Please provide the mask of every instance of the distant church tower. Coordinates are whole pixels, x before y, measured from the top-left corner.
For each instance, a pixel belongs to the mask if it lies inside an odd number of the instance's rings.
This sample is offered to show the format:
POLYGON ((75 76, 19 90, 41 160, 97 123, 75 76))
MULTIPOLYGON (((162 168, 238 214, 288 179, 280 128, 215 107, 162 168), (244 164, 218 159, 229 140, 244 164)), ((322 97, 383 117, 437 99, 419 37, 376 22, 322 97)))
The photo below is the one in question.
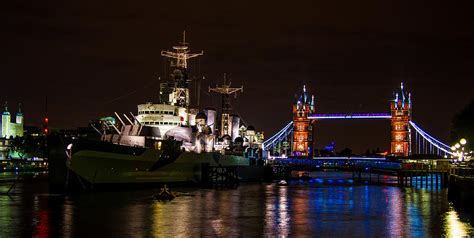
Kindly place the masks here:
POLYGON ((23 137, 24 135, 24 131, 23 124, 24 122, 23 115, 21 107, 22 106, 20 102, 18 106, 18 111, 16 115, 16 136, 23 137))
POLYGON ((313 125, 312 121, 308 118, 309 114, 314 113, 314 96, 309 100, 306 90, 305 85, 303 88, 303 94, 299 98, 297 102, 293 106, 293 137, 292 154, 293 156, 312 157, 313 155, 313 125))
POLYGON ((1 137, 8 138, 11 136, 10 130, 11 132, 11 116, 9 111, 8 110, 8 104, 9 103, 5 102, 4 110, 2 114, 2 124, 1 133, 1 137))
POLYGON ((411 94, 404 91, 403 83, 401 83, 401 87, 395 93, 395 99, 390 103, 391 115, 391 154, 399 156, 407 156, 411 154, 411 134, 409 122, 410 122, 411 118, 412 111, 411 94))

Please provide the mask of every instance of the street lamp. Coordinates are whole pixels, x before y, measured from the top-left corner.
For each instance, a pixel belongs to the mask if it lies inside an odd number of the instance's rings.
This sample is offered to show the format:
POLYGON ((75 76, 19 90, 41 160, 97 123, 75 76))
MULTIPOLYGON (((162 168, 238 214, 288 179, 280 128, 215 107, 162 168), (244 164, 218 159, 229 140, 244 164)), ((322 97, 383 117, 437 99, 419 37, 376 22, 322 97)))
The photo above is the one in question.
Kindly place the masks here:
POLYGON ((463 138, 460 141, 453 146, 451 148, 452 152, 453 150, 453 155, 458 157, 458 161, 464 161, 464 155, 465 155, 464 151, 464 147, 467 143, 467 140, 463 138))

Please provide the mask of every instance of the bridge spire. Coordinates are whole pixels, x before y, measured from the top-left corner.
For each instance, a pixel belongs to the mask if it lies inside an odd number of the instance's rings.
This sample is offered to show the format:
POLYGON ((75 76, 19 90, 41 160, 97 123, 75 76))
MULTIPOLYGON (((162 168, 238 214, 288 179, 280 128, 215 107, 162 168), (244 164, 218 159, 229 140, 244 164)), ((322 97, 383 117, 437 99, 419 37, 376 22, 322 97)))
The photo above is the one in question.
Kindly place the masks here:
POLYGON ((404 86, 402 81, 400 87, 396 93, 395 91, 395 100, 391 102, 390 106, 391 112, 391 153, 400 156, 407 156, 411 154, 411 133, 410 129, 411 113, 411 94, 404 91, 404 86), (408 101, 405 99, 408 98, 408 101))
POLYGON ((293 135, 292 154, 295 156, 312 157, 313 153, 313 127, 312 125, 314 121, 308 118, 310 114, 314 113, 314 94, 312 97, 310 103, 307 92, 305 84, 303 87, 303 92, 298 101, 293 106, 293 135))

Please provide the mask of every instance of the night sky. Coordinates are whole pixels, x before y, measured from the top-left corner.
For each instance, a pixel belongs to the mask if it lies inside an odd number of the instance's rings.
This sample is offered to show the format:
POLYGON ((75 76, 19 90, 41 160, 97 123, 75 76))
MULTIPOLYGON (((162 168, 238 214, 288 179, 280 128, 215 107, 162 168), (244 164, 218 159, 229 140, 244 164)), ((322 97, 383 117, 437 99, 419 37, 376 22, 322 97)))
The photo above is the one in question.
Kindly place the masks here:
MULTIPOLYGON (((157 99, 159 77, 166 78, 165 62, 160 55, 161 49, 169 49, 181 39, 181 32, 185 30, 192 50, 196 52, 204 50, 204 56, 190 62, 190 73, 197 77, 200 73, 207 78, 203 83, 202 104, 209 107, 220 107, 220 99, 205 94, 208 84, 220 83, 224 72, 231 77, 233 86, 244 85, 244 92, 233 105, 246 122, 265 132, 267 138, 291 120, 291 106, 304 83, 316 99, 317 113, 356 112, 388 112, 392 93, 402 80, 413 95, 413 119, 424 129, 443 141, 448 141, 452 117, 473 98, 474 58, 474 15, 467 1, 362 1, 181 1, 21 1, 11 0, 0 3, 0 54, 1 102, 8 100, 11 111, 16 112, 18 102, 23 102, 26 125, 41 125, 47 94, 50 127, 67 128, 87 126, 88 121, 115 112, 136 112, 136 104, 157 99)), ((359 152, 378 147, 386 151, 389 147, 389 121, 323 121, 316 124, 316 138, 318 148, 336 140, 337 150, 347 147, 359 152)))

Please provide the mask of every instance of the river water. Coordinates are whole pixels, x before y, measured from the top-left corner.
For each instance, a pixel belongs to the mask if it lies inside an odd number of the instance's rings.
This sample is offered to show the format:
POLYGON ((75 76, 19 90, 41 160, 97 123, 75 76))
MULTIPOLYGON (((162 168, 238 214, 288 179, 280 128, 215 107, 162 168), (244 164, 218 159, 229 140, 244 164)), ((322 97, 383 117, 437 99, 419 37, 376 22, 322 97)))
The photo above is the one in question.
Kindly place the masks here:
MULTIPOLYGON (((99 192, 68 195, 48 193, 46 181, 39 179, 18 182, 14 193, 10 196, 0 195, 0 237, 94 237, 98 236, 117 237, 227 237, 231 236, 252 237, 296 236, 301 237, 461 237, 474 234, 474 229, 448 202, 446 189, 436 188, 402 188, 391 185, 360 183, 353 181, 350 174, 340 173, 318 173, 311 181, 291 181, 288 186, 280 186, 274 183, 243 184, 236 189, 220 190, 189 188, 172 188, 181 195, 170 202, 160 202, 152 199, 153 190, 143 190, 112 192, 99 192)), ((12 183, 7 180, 14 178, 12 174, 0 173, 0 192, 6 192, 12 183)), ((387 181, 392 178, 382 177, 387 181)))

